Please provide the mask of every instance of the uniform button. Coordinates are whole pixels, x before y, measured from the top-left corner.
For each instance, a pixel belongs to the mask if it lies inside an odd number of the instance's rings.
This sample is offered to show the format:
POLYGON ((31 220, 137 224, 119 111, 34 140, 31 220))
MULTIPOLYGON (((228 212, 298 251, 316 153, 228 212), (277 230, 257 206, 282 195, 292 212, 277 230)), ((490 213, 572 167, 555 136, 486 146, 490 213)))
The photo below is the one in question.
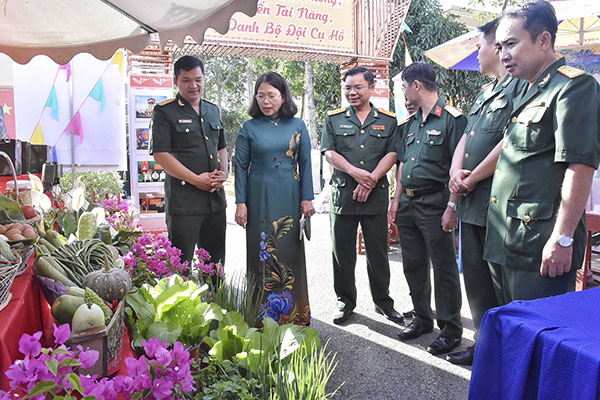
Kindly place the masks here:
POLYGON ((208 136, 205 136, 205 140, 209 140, 208 136))
POLYGON ((415 161, 415 157, 411 157, 411 161, 415 161))
POLYGON ((189 128, 186 128, 185 132, 186 130, 186 133, 189 133, 189 128))
POLYGON ((203 118, 201 118, 201 122, 203 122, 203 118))
POLYGON ((411 176, 409 175, 407 175, 407 179, 410 179, 411 176))
POLYGON ((430 143, 432 146, 434 142, 432 139, 429 143, 430 143))
POLYGON ((363 134, 365 133, 365 130, 361 130, 360 133, 363 134))
POLYGON ((498 203, 497 202, 497 198, 494 196, 491 197, 491 202, 494 204, 498 203))
POLYGON ((366 145, 362 144, 361 143, 360 148, 364 149, 366 147, 364 146, 366 145))
POLYGON ((181 181, 181 185, 183 186, 187 183, 185 181, 181 181))
POLYGON ((527 215, 526 214, 523 218, 523 220, 525 223, 529 223, 531 220, 532 219, 531 216, 527 215))
POLYGON ((468 159, 470 157, 468 153, 465 153, 465 158, 468 159))
POLYGON ((511 120, 512 123, 514 123, 518 120, 517 119, 516 117, 512 117, 511 120))
POLYGON ((423 127, 425 125, 422 123, 421 122, 420 127, 423 127))
POLYGON ((386 187, 385 184, 382 184, 382 188, 385 188, 386 187))
POLYGON ((360 165, 364 165, 365 163, 365 162, 361 160, 360 163, 360 165))
POLYGON ((472 130, 470 133, 471 136, 474 136, 475 132, 472 130))
POLYGON ((420 144, 420 140, 416 140, 418 141, 415 143, 420 144))
POLYGON ((381 134, 376 135, 380 138, 381 136, 381 134))
POLYGON ((209 155, 210 159, 213 159, 213 155, 211 154, 209 155))
POLYGON ((508 147, 508 143, 506 143, 503 145, 503 149, 507 149, 508 147))
POLYGON ((346 131, 343 135, 343 136, 347 136, 347 135, 346 131))

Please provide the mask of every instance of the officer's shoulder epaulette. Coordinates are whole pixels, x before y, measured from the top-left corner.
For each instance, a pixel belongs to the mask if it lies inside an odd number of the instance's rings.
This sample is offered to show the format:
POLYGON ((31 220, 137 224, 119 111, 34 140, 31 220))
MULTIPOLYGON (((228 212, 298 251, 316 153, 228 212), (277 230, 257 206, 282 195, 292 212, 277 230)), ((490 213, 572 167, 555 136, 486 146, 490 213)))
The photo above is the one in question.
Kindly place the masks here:
POLYGON ((201 100, 204 102, 210 104, 216 107, 218 107, 216 104, 208 100, 204 99, 201 100))
POLYGON ((411 117, 409 115, 409 117, 403 120, 398 122, 397 126, 401 126, 410 120, 411 117))
POLYGON ((457 118, 462 115, 463 115, 461 111, 454 107, 450 105, 447 105, 443 108, 454 117, 457 118))
POLYGON ((173 98, 172 99, 168 99, 158 103, 157 105, 159 106, 163 106, 173 102, 177 99, 173 98))
POLYGON ((388 111, 389 110, 379 108, 378 111, 383 114, 393 118, 397 117, 396 116, 394 112, 388 111))
POLYGON ((557 69, 557 71, 571 79, 573 79, 577 77, 585 74, 585 71, 582 70, 568 65, 563 65, 557 69))
POLYGON ((347 109, 343 108, 337 108, 339 109, 331 110, 327 112, 328 116, 331 116, 339 114, 345 111, 347 109))

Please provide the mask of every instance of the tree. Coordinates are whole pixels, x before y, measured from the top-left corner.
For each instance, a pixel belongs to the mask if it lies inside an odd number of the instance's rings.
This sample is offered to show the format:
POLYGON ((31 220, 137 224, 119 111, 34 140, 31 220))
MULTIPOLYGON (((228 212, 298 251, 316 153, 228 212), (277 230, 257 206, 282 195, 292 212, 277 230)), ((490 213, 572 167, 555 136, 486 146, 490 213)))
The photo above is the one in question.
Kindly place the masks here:
MULTIPOLYGON (((465 111, 469 108, 483 84, 489 80, 478 72, 472 71, 447 70, 431 61, 424 56, 424 52, 455 37, 467 31, 466 26, 458 21, 455 15, 444 15, 438 0, 412 0, 405 22, 414 33, 405 33, 406 40, 409 52, 414 61, 427 61, 435 68, 440 95, 450 98, 455 106, 465 111)), ((405 49, 404 44, 401 40, 395 51, 390 68, 390 75, 394 76, 402 71, 405 66, 405 49)))
POLYGON ((312 62, 305 62, 305 71, 306 101, 307 109, 308 113, 306 120, 308 127, 307 126, 311 139, 312 145, 315 146, 318 144, 319 140, 315 103, 314 71, 314 66, 312 62))

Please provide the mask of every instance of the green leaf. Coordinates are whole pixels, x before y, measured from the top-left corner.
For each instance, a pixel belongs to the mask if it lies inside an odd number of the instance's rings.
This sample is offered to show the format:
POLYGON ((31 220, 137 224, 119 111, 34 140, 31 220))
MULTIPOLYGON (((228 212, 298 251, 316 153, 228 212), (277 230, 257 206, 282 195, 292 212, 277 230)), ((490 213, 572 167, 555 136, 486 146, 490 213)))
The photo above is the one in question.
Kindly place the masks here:
POLYGON ((53 358, 53 359, 46 361, 45 363, 48 368, 48 369, 53 375, 58 376, 58 370, 57 372, 58 366, 58 362, 57 360, 53 358))
POLYGON ((77 221, 73 213, 68 212, 64 214, 63 220, 63 224, 62 222, 64 236, 68 238, 70 235, 75 233, 77 229, 77 221))
POLYGON ((62 367, 76 367, 81 365, 83 364, 79 361, 71 358, 66 358, 62 360, 58 366, 59 368, 62 367))
POLYGON ((90 395, 82 397, 82 400, 98 400, 96 396, 90 395))
POLYGON ((84 390, 81 384, 81 381, 78 375, 74 373, 71 373, 66 376, 67 379, 71 384, 74 390, 75 390, 81 394, 83 394, 84 390))
POLYGON ((57 348, 52 351, 53 356, 54 355, 59 355, 70 354, 72 353, 68 350, 59 348, 57 348))
POLYGON ((160 321, 151 324, 148 328, 145 335, 149 338, 155 337, 165 342, 172 344, 177 340, 181 334, 182 328, 171 325, 165 322, 160 321))
POLYGON ((221 340, 214 345, 208 353, 219 361, 226 360, 233 360, 237 354, 245 351, 247 344, 251 341, 236 333, 236 326, 226 326, 221 333, 221 340))
MULTIPOLYGON (((36 384, 24 398, 25 399, 29 399, 35 397, 44 393, 47 393, 57 388, 58 386, 54 381, 46 380, 47 381, 42 381, 36 384)), ((52 360, 55 361, 57 360, 52 360)))
POLYGON ((126 295, 126 304, 133 309, 136 315, 137 319, 143 321, 146 326, 152 324, 155 320, 155 311, 154 304, 148 302, 143 293, 145 290, 144 288, 140 289, 134 288, 126 295))

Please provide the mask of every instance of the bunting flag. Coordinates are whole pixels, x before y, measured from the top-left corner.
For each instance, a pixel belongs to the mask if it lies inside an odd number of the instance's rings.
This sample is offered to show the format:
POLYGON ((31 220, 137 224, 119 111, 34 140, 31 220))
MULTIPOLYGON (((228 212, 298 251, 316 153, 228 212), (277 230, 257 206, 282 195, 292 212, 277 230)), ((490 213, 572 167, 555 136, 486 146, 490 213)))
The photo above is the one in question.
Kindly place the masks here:
POLYGON ((47 107, 51 108, 51 116, 57 121, 59 121, 59 116, 58 114, 59 110, 59 106, 56 93, 55 86, 52 86, 52 88, 47 101, 46 106, 47 107))
POLYGON ((98 81, 92 90, 89 96, 100 102, 100 111, 103 111, 105 107, 105 103, 106 103, 104 90, 103 85, 103 79, 101 76, 98 81))
POLYGON ((77 136, 79 136, 79 143, 81 144, 83 140, 83 134, 81 118, 80 113, 78 110, 65 129, 63 133, 66 132, 70 132, 77 136))
POLYGON ((30 139, 30 144, 42 145, 46 144, 43 135, 40 123, 38 122, 30 139))
POLYGON ((70 63, 63 65, 59 65, 59 70, 66 70, 67 72, 66 82, 68 82, 70 80, 71 74, 71 67, 70 63))
POLYGON ((117 51, 113 56, 111 60, 111 64, 118 64, 121 75, 124 75, 124 65, 123 54, 121 50, 117 50, 117 51))

